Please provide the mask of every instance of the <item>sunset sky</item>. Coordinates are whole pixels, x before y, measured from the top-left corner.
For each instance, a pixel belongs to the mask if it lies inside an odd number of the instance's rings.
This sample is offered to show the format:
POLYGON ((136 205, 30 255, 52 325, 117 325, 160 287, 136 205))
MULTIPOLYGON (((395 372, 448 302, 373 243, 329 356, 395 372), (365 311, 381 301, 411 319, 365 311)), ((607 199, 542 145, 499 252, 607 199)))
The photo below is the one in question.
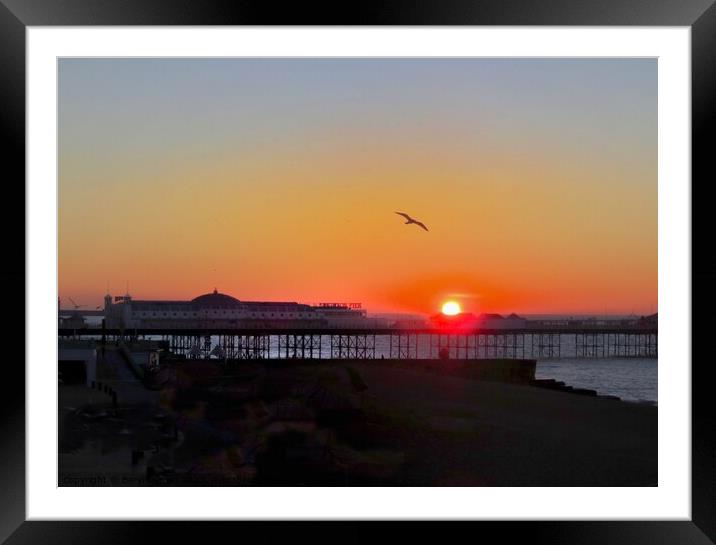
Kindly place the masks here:
POLYGON ((175 59, 60 59, 59 68, 59 296, 95 308, 108 288, 115 296, 129 290, 134 298, 189 299, 215 288, 243 300, 285 300, 303 302, 362 302, 369 311, 435 313, 445 299, 455 299, 469 312, 568 313, 655 313, 657 301, 657 63, 655 59, 175 59), (429 232, 403 222, 393 211, 404 211, 427 224, 429 232))

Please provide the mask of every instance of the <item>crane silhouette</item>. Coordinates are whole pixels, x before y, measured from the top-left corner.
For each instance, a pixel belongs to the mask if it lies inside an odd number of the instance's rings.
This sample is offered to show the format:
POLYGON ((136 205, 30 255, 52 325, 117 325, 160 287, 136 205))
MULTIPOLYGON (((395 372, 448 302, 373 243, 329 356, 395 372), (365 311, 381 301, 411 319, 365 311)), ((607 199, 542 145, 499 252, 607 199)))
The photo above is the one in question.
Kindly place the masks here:
POLYGON ((78 304, 71 298, 69 298, 69 299, 74 307, 74 310, 78 310, 80 308, 84 306, 85 305, 79 304, 78 304))

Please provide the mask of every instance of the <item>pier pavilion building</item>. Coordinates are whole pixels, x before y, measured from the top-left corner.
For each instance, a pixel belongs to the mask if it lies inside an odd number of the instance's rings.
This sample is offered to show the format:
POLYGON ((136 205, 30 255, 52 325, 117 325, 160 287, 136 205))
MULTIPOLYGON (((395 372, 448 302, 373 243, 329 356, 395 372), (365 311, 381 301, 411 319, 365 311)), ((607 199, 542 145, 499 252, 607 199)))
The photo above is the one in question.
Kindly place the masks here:
POLYGON ((383 320, 368 317, 366 310, 355 304, 324 303, 317 305, 310 305, 293 302, 269 302, 243 301, 215 290, 211 293, 203 294, 189 301, 169 300, 135 300, 130 295, 116 296, 106 295, 104 301, 104 315, 107 328, 205 328, 209 327, 230 328, 320 327, 352 328, 388 326, 383 320))

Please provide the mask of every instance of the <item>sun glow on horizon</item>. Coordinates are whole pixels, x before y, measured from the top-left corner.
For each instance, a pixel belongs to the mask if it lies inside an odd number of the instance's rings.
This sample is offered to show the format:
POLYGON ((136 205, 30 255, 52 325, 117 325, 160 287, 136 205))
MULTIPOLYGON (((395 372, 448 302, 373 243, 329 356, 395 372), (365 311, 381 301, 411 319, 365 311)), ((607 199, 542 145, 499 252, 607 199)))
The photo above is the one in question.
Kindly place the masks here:
POLYGON ((219 291, 245 301, 358 301, 372 313, 454 316, 461 313, 600 314, 651 314, 658 300, 658 209, 657 180, 658 69, 656 58, 580 59, 452 58, 61 58, 57 65, 58 147, 57 287, 64 308, 70 297, 85 310, 102 307, 107 283, 115 295, 123 295, 128 281, 134 299, 189 301, 217 286, 219 291), (429 233, 395 215, 398 209, 426 222, 429 233), (459 304, 454 315, 440 312, 446 301, 459 304))
POLYGON ((441 309, 442 313, 449 316, 453 316, 461 313, 461 308, 458 302, 452 301, 448 301, 443 304, 441 309))

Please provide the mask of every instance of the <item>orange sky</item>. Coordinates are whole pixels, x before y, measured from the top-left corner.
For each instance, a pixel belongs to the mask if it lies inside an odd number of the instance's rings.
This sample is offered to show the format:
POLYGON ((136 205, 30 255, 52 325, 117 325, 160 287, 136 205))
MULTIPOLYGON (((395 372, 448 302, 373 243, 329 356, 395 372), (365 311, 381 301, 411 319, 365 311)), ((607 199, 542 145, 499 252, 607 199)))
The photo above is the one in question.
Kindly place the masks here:
MULTIPOLYGON (((442 96, 441 108, 434 107, 436 90, 411 96, 408 104, 394 97, 400 80, 364 91, 358 103, 329 102, 336 115, 306 112, 306 98, 288 106, 281 102, 295 97, 288 74, 284 94, 268 86, 276 96, 244 98, 256 106, 272 100, 286 109, 275 125, 250 114, 207 113, 196 96, 189 111, 175 87, 159 77, 150 92, 101 93, 103 65, 78 63, 60 69, 59 296, 95 308, 109 285, 112 294, 124 293, 127 282, 134 298, 187 299, 214 289, 248 300, 361 302, 371 311, 436 312, 446 298, 457 299, 467 311, 542 313, 654 313, 657 293, 656 96, 635 107, 642 81, 614 84, 614 98, 597 95, 576 77, 593 73, 587 68, 555 68, 551 77, 576 84, 563 90, 551 80, 543 84, 558 96, 515 93, 514 99, 536 103, 515 108, 497 90, 485 99, 491 107, 477 115, 481 99, 455 82, 456 105, 442 96), (395 211, 404 211, 428 224, 429 232, 403 224, 395 211), (301 122, 289 120, 290 107, 300 112, 301 122)), ((127 79, 134 73, 130 62, 108 73, 127 79)), ((619 82, 630 72, 617 65, 613 78, 619 82)), ((402 78, 427 76, 408 67, 402 78)), ((366 78, 346 76, 352 87, 366 78)), ((243 106, 240 88, 232 99, 243 106)), ((222 69, 243 70, 240 63, 222 69)), ((311 86, 301 78, 292 85, 311 86)))

